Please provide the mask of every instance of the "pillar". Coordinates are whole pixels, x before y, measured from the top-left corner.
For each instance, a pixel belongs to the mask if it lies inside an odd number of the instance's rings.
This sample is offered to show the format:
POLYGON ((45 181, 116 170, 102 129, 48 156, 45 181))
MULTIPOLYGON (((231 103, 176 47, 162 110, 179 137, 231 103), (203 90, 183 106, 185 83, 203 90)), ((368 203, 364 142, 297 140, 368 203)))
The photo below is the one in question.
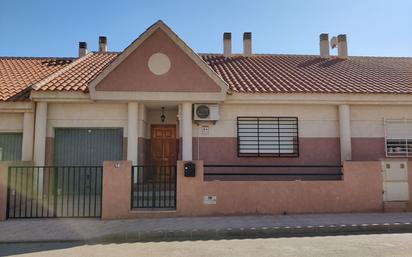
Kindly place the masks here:
POLYGON ((351 160, 352 159, 351 148, 351 136, 350 115, 350 106, 348 105, 339 105, 339 127, 340 143, 341 161, 351 160))
POLYGON ((192 104, 190 103, 183 103, 182 106, 182 154, 182 158, 184 161, 188 161, 192 160, 192 104))
POLYGON ((23 127, 22 148, 22 160, 25 161, 32 161, 33 159, 34 134, 34 113, 32 112, 26 112, 24 114, 23 123, 23 127))
POLYGON ((137 165, 138 157, 138 113, 139 107, 137 102, 129 102, 128 105, 128 119, 127 148, 127 160, 132 161, 132 165, 137 165))
POLYGON ((47 103, 45 102, 38 102, 36 106, 35 128, 34 151, 34 159, 35 165, 40 166, 44 166, 45 164, 46 137, 47 115, 47 103))

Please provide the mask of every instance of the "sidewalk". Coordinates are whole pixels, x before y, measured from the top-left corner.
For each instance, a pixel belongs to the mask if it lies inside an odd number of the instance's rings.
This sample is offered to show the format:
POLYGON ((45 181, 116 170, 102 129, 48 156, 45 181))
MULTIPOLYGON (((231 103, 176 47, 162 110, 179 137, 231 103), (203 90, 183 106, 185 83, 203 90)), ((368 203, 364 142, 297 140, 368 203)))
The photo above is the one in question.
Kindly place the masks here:
POLYGON ((373 233, 412 232, 412 213, 360 213, 356 214, 318 214, 296 215, 254 216, 218 217, 196 217, 174 218, 127 220, 73 219, 32 219, 10 220, 0 223, 0 243, 15 242, 75 241, 86 241, 90 242, 107 241, 143 241, 207 239, 255 237, 274 237, 316 235, 373 233))

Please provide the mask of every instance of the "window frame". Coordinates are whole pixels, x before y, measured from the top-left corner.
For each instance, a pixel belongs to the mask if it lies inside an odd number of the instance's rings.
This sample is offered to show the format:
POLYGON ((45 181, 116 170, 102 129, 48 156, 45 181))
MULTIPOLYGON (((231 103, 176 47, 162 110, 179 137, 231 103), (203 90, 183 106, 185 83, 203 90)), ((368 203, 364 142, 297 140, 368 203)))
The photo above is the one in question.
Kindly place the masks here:
POLYGON ((409 150, 412 146, 412 132, 410 137, 400 138, 396 138, 388 137, 388 128, 389 130, 388 124, 390 123, 407 124, 411 124, 412 126, 412 119, 384 119, 384 141, 385 153, 385 157, 390 158, 411 158, 412 156, 412 149, 410 152, 409 150), (406 151, 404 155, 393 153, 395 154, 390 154, 390 152, 388 152, 388 140, 392 140, 405 141, 405 147, 406 151))
MULTIPOLYGON (((269 158, 267 157, 274 158, 299 158, 300 153, 299 148, 299 121, 298 117, 286 116, 237 116, 237 145, 237 157, 260 157, 269 158), (241 146, 240 141, 239 124, 240 126, 239 119, 256 119, 258 123, 260 119, 271 119, 279 121, 281 119, 294 119, 296 122, 296 135, 293 136, 293 143, 292 145, 293 149, 293 153, 281 153, 279 148, 277 153, 260 153, 259 147, 257 153, 241 153, 240 146, 241 146)), ((280 139, 280 135, 278 135, 278 139, 280 139)), ((259 137, 259 130, 258 132, 258 139, 259 137)), ((259 138, 258 143, 259 145, 259 138)), ((259 127, 259 122, 258 125, 259 127)))

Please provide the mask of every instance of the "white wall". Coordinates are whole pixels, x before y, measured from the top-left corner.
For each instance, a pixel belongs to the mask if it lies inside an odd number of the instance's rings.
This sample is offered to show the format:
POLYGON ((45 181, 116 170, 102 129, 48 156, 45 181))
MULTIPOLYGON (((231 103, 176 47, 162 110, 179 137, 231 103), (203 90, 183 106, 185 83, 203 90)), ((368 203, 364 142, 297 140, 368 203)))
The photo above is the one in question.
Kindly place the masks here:
POLYGON ((49 103, 48 108, 47 137, 54 137, 54 128, 75 127, 94 127, 123 128, 124 136, 127 137, 127 104, 92 103, 49 103))
MULTIPOLYGON (((162 124, 160 118, 161 114, 161 111, 153 110, 147 110, 146 131, 146 138, 150 138, 150 132, 151 134, 150 125, 162 124)), ((174 110, 166 110, 165 109, 164 114, 166 117, 165 121, 163 124, 175 124, 176 126, 176 135, 178 138, 179 126, 177 117, 178 113, 178 109, 174 110)))
MULTIPOLYGON (((338 125, 338 109, 337 105, 276 105, 228 104, 220 105, 220 120, 214 125, 209 125, 209 135, 200 137, 237 137, 237 116, 283 116, 298 117, 299 127, 299 137, 339 137, 338 125)), ((198 136, 198 125, 193 125, 193 135, 198 136)))
POLYGON ((24 114, 22 113, 0 113, 0 132, 22 132, 23 130, 23 118, 24 114))
MULTIPOLYGON (((221 104, 220 109, 220 120, 214 125, 209 125, 209 135, 200 137, 236 137, 236 116, 285 116, 298 117, 300 137, 339 137, 338 120, 338 107, 334 105, 281 105, 221 104)), ((95 103, 49 103, 48 112, 47 137, 54 137, 54 127, 123 127, 125 136, 127 135, 127 104, 95 103)), ((352 137, 384 137, 384 131, 383 122, 384 118, 391 119, 412 118, 412 107, 395 106, 351 105, 351 131, 352 137)), ((150 138, 150 124, 160 124, 160 111, 148 110, 143 106, 142 110, 139 116, 139 137, 150 138)), ((0 132, 23 131, 23 113, 0 113, 0 132)), ((165 124, 177 124, 177 132, 178 130, 177 110, 165 110, 166 120, 165 124)), ((198 126, 193 124, 193 135, 198 136, 198 126)))
POLYGON ((351 105, 351 132, 352 138, 361 137, 371 137, 380 138, 384 137, 384 119, 400 119, 405 118, 412 119, 412 107, 408 106, 389 106, 355 105, 351 105))

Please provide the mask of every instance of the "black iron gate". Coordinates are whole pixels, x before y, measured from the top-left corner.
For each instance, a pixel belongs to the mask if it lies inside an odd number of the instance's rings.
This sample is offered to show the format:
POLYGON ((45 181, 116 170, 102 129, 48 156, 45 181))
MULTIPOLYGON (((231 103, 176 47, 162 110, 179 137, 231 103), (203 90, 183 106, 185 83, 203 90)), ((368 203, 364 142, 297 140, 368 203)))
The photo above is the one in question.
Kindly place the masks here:
POLYGON ((8 174, 7 218, 28 218, 51 217, 101 217, 102 174, 103 166, 39 166, 37 167, 9 167, 8 174))
POLYGON ((131 208, 134 209, 138 208, 149 209, 176 209, 176 166, 156 166, 152 167, 148 166, 132 166, 132 177, 131 208))

